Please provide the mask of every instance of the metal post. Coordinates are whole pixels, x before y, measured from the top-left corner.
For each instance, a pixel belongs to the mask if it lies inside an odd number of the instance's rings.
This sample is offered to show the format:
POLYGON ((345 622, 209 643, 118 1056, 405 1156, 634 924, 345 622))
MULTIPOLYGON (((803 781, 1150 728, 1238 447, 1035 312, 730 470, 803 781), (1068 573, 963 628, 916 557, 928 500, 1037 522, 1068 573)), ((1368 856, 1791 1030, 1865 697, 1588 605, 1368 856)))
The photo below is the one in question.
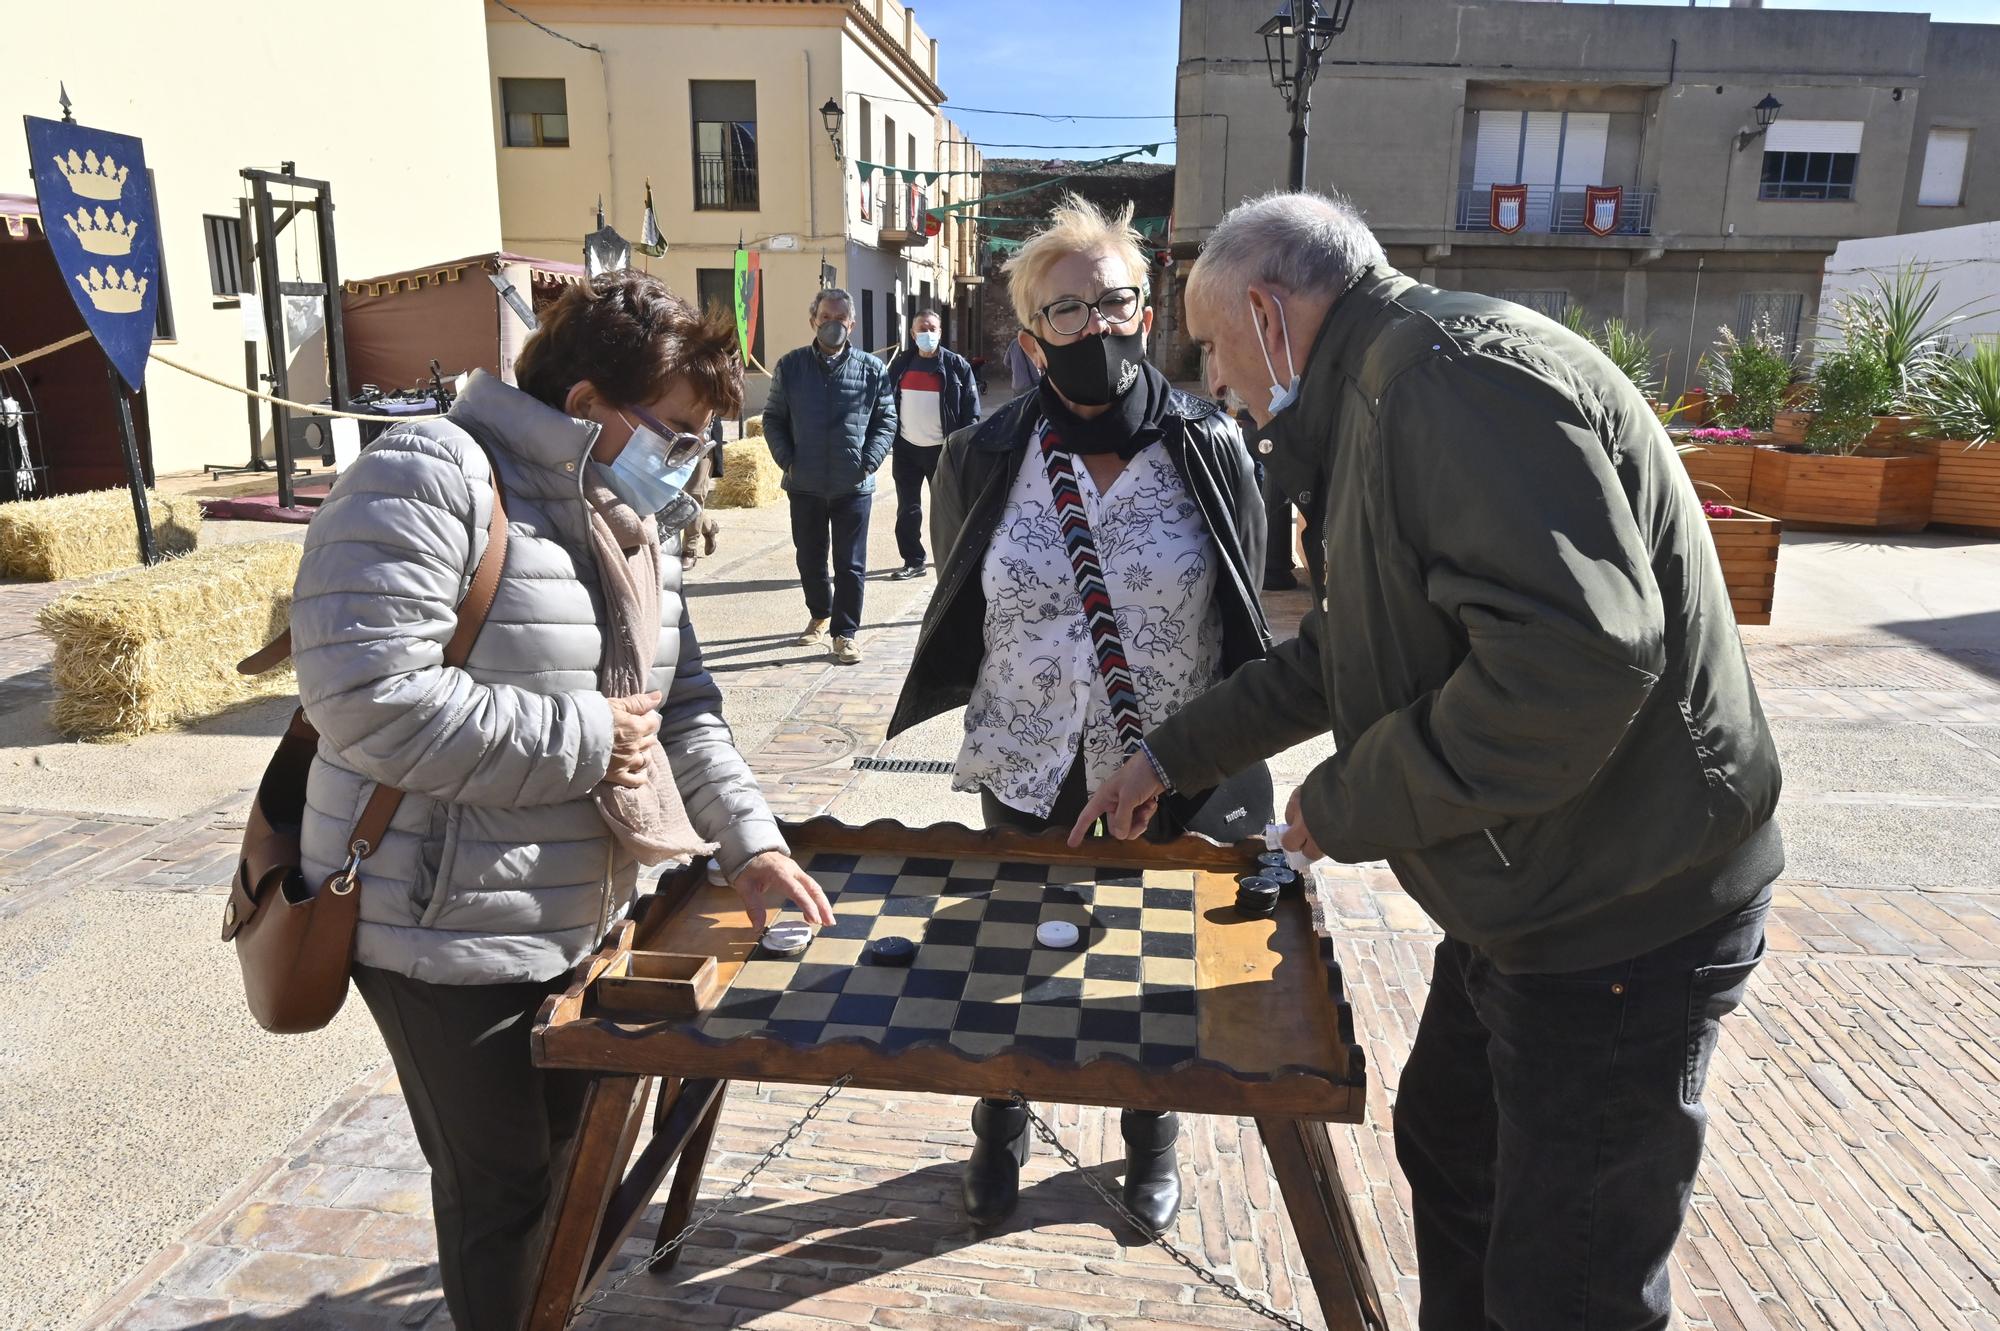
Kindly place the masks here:
POLYGON ((1306 189, 1306 180, 1311 93, 1320 64, 1322 53, 1308 32, 1300 32, 1299 66, 1295 78, 1293 106, 1293 122, 1291 130, 1290 188, 1296 192, 1306 189))
MULTIPOLYGON (((276 240, 277 232, 269 187, 263 173, 246 171, 242 173, 251 180, 256 222, 260 295, 264 315, 270 368, 267 378, 275 398, 286 399, 290 393, 279 264, 276 240)), ((271 406, 280 508, 294 507, 293 481, 288 409, 275 401, 271 406)))
POLYGON ((342 307, 343 295, 338 270, 330 183, 319 184, 315 214, 320 250, 321 280, 325 287, 325 326, 330 378, 330 393, 333 409, 344 411, 350 407, 348 370, 342 307))
POLYGON ((154 535, 137 445, 135 426, 125 384, 119 371, 107 354, 105 360, 119 425, 121 446, 136 520, 140 558, 149 567, 160 562, 154 535))

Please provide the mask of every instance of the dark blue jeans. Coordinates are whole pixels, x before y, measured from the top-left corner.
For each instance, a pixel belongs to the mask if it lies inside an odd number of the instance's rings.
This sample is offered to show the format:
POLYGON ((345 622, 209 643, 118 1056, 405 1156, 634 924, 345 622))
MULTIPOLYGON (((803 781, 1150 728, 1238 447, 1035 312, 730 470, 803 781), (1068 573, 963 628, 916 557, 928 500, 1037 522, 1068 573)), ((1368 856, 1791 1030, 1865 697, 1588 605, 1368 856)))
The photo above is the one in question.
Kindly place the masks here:
POLYGON ((810 616, 814 619, 831 619, 831 633, 837 637, 854 637, 861 619, 868 529, 873 497, 872 492, 830 497, 791 493, 790 498, 791 525, 799 576, 810 616), (833 566, 831 583, 827 572, 830 552, 833 566))
POLYGON ((1479 950, 1447 936, 1436 948, 1432 986, 1395 1101, 1396 1153, 1411 1186, 1424 1331, 1651 1331, 1671 1325, 1670 1261, 1701 1158, 1707 1118, 1701 1097, 1721 1018, 1738 1005, 1763 952, 1769 890, 1751 905, 1657 950, 1615 965, 1565 974, 1502 974, 1479 950))

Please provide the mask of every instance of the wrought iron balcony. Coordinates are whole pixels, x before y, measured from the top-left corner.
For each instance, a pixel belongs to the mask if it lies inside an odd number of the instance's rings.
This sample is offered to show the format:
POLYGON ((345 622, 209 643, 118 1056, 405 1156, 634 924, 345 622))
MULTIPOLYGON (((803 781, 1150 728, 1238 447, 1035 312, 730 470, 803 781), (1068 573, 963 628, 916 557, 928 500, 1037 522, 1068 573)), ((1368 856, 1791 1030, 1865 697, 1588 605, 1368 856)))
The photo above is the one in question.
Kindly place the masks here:
POLYGON ((755 211, 759 209, 759 181, 755 157, 746 160, 741 154, 699 153, 695 157, 696 179, 695 206, 697 210, 755 211))
MULTIPOLYGON (((1529 185, 1521 234, 1596 235, 1586 224, 1586 196, 1584 190, 1543 185, 1529 185)), ((1657 191, 1626 188, 1623 193, 1615 226, 1606 234, 1623 236, 1652 235, 1653 210, 1657 191)), ((1473 186, 1460 189, 1455 225, 1458 231, 1493 231, 1491 186, 1473 186)))

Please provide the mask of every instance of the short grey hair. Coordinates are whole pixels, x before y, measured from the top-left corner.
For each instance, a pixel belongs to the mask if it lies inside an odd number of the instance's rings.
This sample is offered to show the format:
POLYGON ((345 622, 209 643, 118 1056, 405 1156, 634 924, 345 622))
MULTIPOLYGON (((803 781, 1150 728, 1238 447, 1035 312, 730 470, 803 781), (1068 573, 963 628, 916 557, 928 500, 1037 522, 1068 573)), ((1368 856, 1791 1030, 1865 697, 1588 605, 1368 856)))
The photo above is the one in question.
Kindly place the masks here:
POLYGON ((1365 268, 1386 263, 1385 253, 1356 208, 1339 194, 1280 191, 1245 201, 1227 213, 1206 240, 1190 281, 1205 285, 1226 276, 1243 281, 1267 283, 1287 291, 1339 293, 1365 268))
POLYGON ((822 303, 831 300, 845 303, 852 314, 856 307, 852 296, 847 290, 836 287, 822 289, 815 293, 808 311, 809 319, 816 318, 822 303))

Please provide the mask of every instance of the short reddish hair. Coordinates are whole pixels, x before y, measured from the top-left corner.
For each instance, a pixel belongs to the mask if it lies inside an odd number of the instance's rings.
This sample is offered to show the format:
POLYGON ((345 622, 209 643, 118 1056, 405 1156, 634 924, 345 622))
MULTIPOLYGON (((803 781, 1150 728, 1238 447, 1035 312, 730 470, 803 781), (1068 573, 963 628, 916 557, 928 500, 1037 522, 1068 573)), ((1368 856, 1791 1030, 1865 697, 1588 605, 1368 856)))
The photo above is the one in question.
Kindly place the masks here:
POLYGON ((740 409, 743 399, 743 372, 734 315, 718 305, 703 312, 672 292, 657 277, 626 268, 601 274, 569 289, 540 314, 540 326, 520 352, 515 368, 518 386, 540 400, 561 410, 573 385, 586 380, 614 404, 630 405, 653 400, 682 381, 692 381, 703 404, 725 416, 740 409))

